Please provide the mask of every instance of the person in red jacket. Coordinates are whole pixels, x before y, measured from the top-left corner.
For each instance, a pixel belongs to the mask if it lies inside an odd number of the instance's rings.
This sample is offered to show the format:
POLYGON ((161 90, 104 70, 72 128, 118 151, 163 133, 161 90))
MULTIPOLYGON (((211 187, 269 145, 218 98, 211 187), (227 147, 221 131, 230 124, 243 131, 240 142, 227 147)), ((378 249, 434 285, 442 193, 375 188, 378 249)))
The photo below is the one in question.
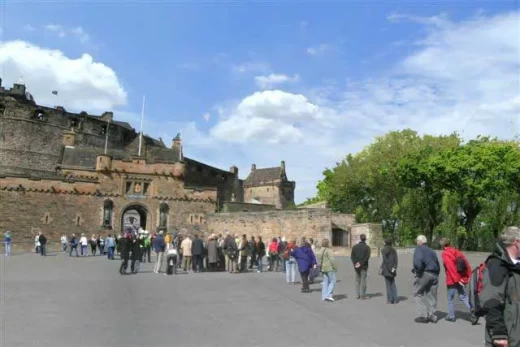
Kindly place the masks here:
POLYGON ((443 249, 442 257, 446 274, 446 280, 448 300, 448 315, 446 320, 450 322, 455 322, 456 320, 454 306, 454 299, 456 294, 458 294, 459 298, 469 310, 470 307, 465 287, 468 283, 471 276, 471 268, 469 263, 463 253, 451 246, 449 238, 444 238, 440 240, 440 244, 443 249))

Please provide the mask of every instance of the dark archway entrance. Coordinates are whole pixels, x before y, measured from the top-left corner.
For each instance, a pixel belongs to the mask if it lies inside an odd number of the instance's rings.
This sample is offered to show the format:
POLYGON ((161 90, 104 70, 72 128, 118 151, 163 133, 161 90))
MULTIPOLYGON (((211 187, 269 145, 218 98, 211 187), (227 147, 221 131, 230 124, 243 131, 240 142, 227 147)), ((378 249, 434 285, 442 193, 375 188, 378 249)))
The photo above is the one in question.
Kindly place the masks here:
POLYGON ((129 205, 123 210, 121 224, 121 230, 125 230, 126 227, 134 227, 136 231, 140 228, 147 229, 148 210, 144 206, 137 204, 134 205, 129 205))

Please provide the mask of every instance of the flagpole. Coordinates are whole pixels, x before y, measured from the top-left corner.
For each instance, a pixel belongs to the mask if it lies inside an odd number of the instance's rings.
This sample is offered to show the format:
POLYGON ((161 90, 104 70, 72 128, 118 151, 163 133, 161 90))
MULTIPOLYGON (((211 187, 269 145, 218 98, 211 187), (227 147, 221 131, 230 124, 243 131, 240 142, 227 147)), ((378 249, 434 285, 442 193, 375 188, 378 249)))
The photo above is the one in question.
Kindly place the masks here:
POLYGON ((142 143, 143 133, 143 122, 144 118, 145 102, 145 96, 143 96, 142 109, 141 118, 140 131, 139 144, 138 155, 141 156, 142 143))

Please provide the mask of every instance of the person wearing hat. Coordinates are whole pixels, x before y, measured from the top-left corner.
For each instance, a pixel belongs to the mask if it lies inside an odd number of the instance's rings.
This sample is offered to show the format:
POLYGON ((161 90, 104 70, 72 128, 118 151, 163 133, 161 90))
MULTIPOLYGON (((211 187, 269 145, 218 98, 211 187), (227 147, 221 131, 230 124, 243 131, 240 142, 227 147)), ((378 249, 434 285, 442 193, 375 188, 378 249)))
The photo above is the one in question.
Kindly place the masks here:
POLYGON ((414 291, 414 299, 420 316, 414 320, 418 323, 436 323, 438 319, 436 315, 437 305, 437 296, 439 280, 440 264, 436 252, 426 245, 427 239, 425 235, 420 235, 416 238, 417 246, 414 252, 413 261, 413 268, 412 272, 415 274, 414 291))

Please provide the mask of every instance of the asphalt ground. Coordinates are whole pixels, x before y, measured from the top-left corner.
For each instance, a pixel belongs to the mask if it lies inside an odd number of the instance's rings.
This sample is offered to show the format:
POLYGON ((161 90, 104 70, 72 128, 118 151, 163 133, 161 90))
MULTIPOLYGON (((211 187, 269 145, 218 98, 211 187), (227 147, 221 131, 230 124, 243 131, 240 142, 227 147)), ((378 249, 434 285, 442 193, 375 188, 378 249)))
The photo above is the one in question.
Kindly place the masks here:
MULTIPOLYGON (((387 305, 384 279, 376 274, 381 260, 376 257, 371 259, 368 281, 369 301, 355 300, 354 273, 349 257, 338 257, 339 269, 334 303, 321 302, 320 281, 311 286, 313 293, 300 294, 300 287, 287 284, 283 273, 268 272, 262 273, 253 272, 240 274, 218 273, 192 273, 169 276, 153 273, 153 264, 142 264, 139 275, 118 275, 119 260, 110 261, 103 257, 71 258, 61 253, 52 253, 46 257, 26 253, 0 259, 1 347, 50 346, 126 347, 131 346, 242 346, 335 346, 384 347, 483 346, 483 323, 475 326, 464 320, 466 311, 462 303, 457 301, 456 308, 462 318, 453 323, 445 321, 447 303, 445 285, 440 285, 438 307, 441 320, 436 324, 421 325, 413 322, 417 315, 413 299, 413 275, 411 271, 411 254, 399 255, 397 286, 401 302, 397 305, 387 305)), ((474 266, 484 259, 483 255, 468 255, 470 261, 474 266)), ((446 283, 443 274, 439 283, 446 283)))

